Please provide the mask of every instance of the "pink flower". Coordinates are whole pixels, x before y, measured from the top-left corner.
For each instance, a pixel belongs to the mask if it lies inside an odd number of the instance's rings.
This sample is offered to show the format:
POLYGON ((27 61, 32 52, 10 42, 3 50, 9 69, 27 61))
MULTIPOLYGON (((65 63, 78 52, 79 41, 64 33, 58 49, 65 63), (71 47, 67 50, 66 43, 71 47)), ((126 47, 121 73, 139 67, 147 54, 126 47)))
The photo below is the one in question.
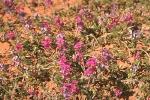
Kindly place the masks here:
POLYGON ((56 16, 55 19, 55 23, 57 26, 57 27, 61 28, 64 24, 62 20, 59 16, 56 16))
POLYGON ((6 38, 12 40, 16 37, 16 35, 13 31, 9 31, 11 32, 6 33, 6 38))
POLYGON ((93 74, 94 74, 95 70, 96 72, 96 67, 97 63, 96 58, 89 58, 86 62, 86 67, 89 67, 84 71, 84 75, 89 76, 93 74))
POLYGON ((71 71, 71 65, 68 61, 65 55, 62 55, 59 60, 60 70, 61 68, 61 73, 65 79, 66 77, 67 79, 68 75, 70 75, 71 71))
POLYGON ((97 64, 96 58, 89 58, 86 62, 86 67, 95 67, 97 64))
POLYGON ((27 93, 31 96, 38 96, 39 92, 39 88, 37 87, 30 87, 27 92, 29 92, 27 93))
POLYGON ((49 6, 53 4, 52 0, 44 0, 44 2, 45 6, 49 6))
POLYGON ((42 46, 46 49, 50 48, 51 43, 51 39, 47 36, 45 36, 43 40, 41 42, 42 46))
POLYGON ((80 9, 78 14, 80 15, 84 15, 85 14, 85 10, 86 9, 82 8, 80 9))
POLYGON ((65 55, 61 55, 60 60, 59 58, 59 63, 60 65, 67 62, 68 61, 65 55))
POLYGON ((117 16, 116 18, 112 18, 111 21, 107 26, 108 29, 111 29, 115 27, 119 24, 119 18, 117 16))
POLYGON ((9 7, 12 6, 13 2, 13 0, 3 0, 5 5, 9 7))
POLYGON ((75 56, 74 54, 72 58, 74 59, 72 60, 76 62, 77 61, 82 61, 83 57, 83 53, 79 51, 75 53, 75 56))
POLYGON ((74 94, 77 93, 78 89, 77 86, 78 82, 75 80, 74 80, 70 83, 64 83, 62 88, 63 92, 63 94, 66 100, 69 100, 69 97, 74 94))
POLYGON ((4 64, 0 63, 0 70, 1 72, 4 68, 4 64))
POLYGON ((147 100, 150 100, 150 97, 148 97, 147 100))
POLYGON ((87 76, 93 75, 96 70, 96 69, 95 65, 94 67, 89 67, 84 71, 84 75, 87 76))
POLYGON ((136 53, 134 55, 134 59, 136 60, 140 60, 141 54, 141 52, 140 51, 136 51, 136 53))
POLYGON ((129 12, 127 13, 126 13, 122 16, 121 20, 125 22, 128 22, 129 23, 133 21, 133 15, 129 12))
POLYGON ((58 49, 62 49, 65 45, 65 43, 64 36, 62 34, 58 34, 56 38, 56 44, 58 49))
POLYGON ((70 75, 71 69, 71 65, 68 63, 63 63, 59 66, 61 66, 61 72, 64 78, 66 78, 70 75))
POLYGON ((77 29, 80 31, 82 31, 84 26, 84 24, 81 18, 81 16, 77 16, 76 19, 77 29))
POLYGON ((19 51, 23 49, 23 44, 19 43, 17 43, 15 49, 17 51, 19 51))
POLYGON ((80 41, 78 42, 74 45, 75 52, 76 51, 80 51, 82 49, 83 45, 84 44, 80 41))
POLYGON ((114 91, 114 93, 116 97, 120 97, 122 94, 122 90, 120 88, 116 88, 114 91))

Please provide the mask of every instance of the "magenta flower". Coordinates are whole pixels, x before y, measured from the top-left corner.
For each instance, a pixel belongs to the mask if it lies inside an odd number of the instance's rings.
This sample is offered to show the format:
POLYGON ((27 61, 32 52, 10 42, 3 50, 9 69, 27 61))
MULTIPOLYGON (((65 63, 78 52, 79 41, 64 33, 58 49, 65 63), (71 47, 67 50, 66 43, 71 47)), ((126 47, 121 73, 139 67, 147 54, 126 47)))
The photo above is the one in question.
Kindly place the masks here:
POLYGON ((95 67, 97 65, 97 61, 96 58, 89 58, 86 62, 86 67, 95 67))
POLYGON ((23 44, 19 43, 17 43, 15 47, 15 50, 18 52, 23 49, 23 44))
POLYGON ((63 27, 64 24, 62 20, 59 16, 56 16, 55 19, 55 24, 58 25, 56 26, 60 28, 63 27))
POLYGON ((93 74, 94 74, 95 70, 96 72, 96 67, 97 63, 96 58, 90 58, 86 61, 86 66, 88 68, 84 71, 84 75, 89 76, 93 74))
POLYGON ((62 34, 58 34, 56 38, 56 41, 57 49, 61 49, 65 46, 65 42, 64 37, 62 34))
POLYGON ((81 18, 81 16, 77 16, 76 18, 76 22, 78 31, 82 31, 84 26, 84 24, 81 18))
POLYGON ((64 78, 66 78, 70 75, 71 69, 71 65, 68 63, 63 63, 59 66, 61 67, 61 72, 64 78))
POLYGON ((71 70, 71 65, 68 61, 66 57, 63 55, 62 55, 59 60, 60 70, 61 68, 61 73, 65 79, 66 78, 68 77, 69 74, 70 76, 71 70))
POLYGON ((120 97, 122 94, 122 90, 120 88, 116 88, 114 91, 114 93, 116 97, 120 97))
POLYGON ((51 42, 51 39, 47 36, 46 35, 42 41, 41 40, 41 45, 46 49, 50 48, 52 40, 51 42))
POLYGON ((92 66, 94 67, 88 67, 85 71, 84 69, 84 74, 85 76, 89 76, 93 75, 96 70, 96 66, 92 66))
POLYGON ((62 88, 63 94, 66 100, 69 100, 69 97, 76 93, 77 93, 78 90, 77 86, 78 82, 75 80, 74 80, 70 83, 64 83, 62 88))
POLYGON ((80 41, 76 43, 75 42, 74 49, 76 51, 80 51, 82 49, 83 45, 84 44, 80 41))
POLYGON ((61 65, 67 62, 68 62, 68 61, 65 55, 61 55, 60 59, 59 60, 59 64, 61 65))
POLYGON ((9 31, 11 32, 6 33, 6 38, 11 40, 15 39, 16 35, 13 31, 9 31))

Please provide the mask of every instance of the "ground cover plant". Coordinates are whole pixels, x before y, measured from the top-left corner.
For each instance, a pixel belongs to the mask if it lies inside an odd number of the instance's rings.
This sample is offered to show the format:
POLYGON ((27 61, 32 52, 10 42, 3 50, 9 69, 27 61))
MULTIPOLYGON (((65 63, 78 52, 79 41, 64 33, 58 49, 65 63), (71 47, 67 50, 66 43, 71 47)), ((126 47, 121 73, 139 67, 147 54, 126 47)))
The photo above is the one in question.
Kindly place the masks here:
POLYGON ((0 100, 150 100, 150 11, 150 0, 0 0, 0 100))

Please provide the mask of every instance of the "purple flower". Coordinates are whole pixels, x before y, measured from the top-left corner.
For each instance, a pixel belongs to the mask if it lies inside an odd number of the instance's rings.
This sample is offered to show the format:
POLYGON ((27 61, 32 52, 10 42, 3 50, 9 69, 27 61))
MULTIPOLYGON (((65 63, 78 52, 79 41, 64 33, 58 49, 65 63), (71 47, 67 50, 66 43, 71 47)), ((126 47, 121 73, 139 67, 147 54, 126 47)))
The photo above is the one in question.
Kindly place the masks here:
POLYGON ((105 48, 103 48, 102 53, 102 61, 103 63, 107 63, 108 61, 112 59, 112 54, 105 48))
POLYGON ((131 71, 135 74, 139 68, 140 67, 136 65, 132 65, 131 71))
POLYGON ((116 97, 120 97, 122 94, 122 90, 120 88, 116 88, 114 91, 114 93, 116 97))
POLYGON ((136 26, 134 26, 129 30, 130 34, 129 32, 130 36, 130 38, 135 39, 140 38, 141 34, 142 34, 140 29, 136 26))
POLYGON ((46 49, 50 48, 51 43, 51 39, 47 36, 45 36, 43 40, 41 42, 42 46, 46 49))
POLYGON ((48 22, 43 22, 41 25, 41 30, 45 32, 46 31, 50 30, 50 28, 48 22))
POLYGON ((78 82, 75 80, 74 80, 70 83, 64 83, 62 88, 63 94, 66 100, 69 100, 69 97, 76 93, 77 93, 78 90, 77 86, 78 82))
POLYGON ((110 16, 112 17, 116 17, 117 15, 118 5, 115 3, 114 2, 111 6, 111 11, 110 16))

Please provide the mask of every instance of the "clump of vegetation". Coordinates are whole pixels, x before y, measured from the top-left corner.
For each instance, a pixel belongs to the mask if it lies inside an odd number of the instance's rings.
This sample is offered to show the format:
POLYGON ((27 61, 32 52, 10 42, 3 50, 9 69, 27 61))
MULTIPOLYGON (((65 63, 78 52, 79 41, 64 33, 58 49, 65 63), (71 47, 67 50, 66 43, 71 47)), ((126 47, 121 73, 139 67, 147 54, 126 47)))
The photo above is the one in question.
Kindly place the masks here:
MULTIPOLYGON (((106 99, 111 100, 122 99, 126 100, 131 98, 143 100, 150 100, 150 34, 149 36, 150 30, 150 12, 149 14, 150 6, 149 7, 150 1, 146 0, 91 0, 81 0, 81 1, 78 6, 71 5, 61 10, 55 10, 55 0, 44 0, 32 1, 25 0, 21 2, 17 0, 2 0, 0 6, 0 18, 1 22, 0 26, 1 40, 1 44, 6 42, 10 44, 10 48, 6 55, 1 53, 0 60, 0 99, 8 100, 13 99, 18 100, 22 99, 45 100, 71 100, 69 99, 78 100, 101 100, 106 99)), ((68 1, 63 1, 66 6, 68 1)))

